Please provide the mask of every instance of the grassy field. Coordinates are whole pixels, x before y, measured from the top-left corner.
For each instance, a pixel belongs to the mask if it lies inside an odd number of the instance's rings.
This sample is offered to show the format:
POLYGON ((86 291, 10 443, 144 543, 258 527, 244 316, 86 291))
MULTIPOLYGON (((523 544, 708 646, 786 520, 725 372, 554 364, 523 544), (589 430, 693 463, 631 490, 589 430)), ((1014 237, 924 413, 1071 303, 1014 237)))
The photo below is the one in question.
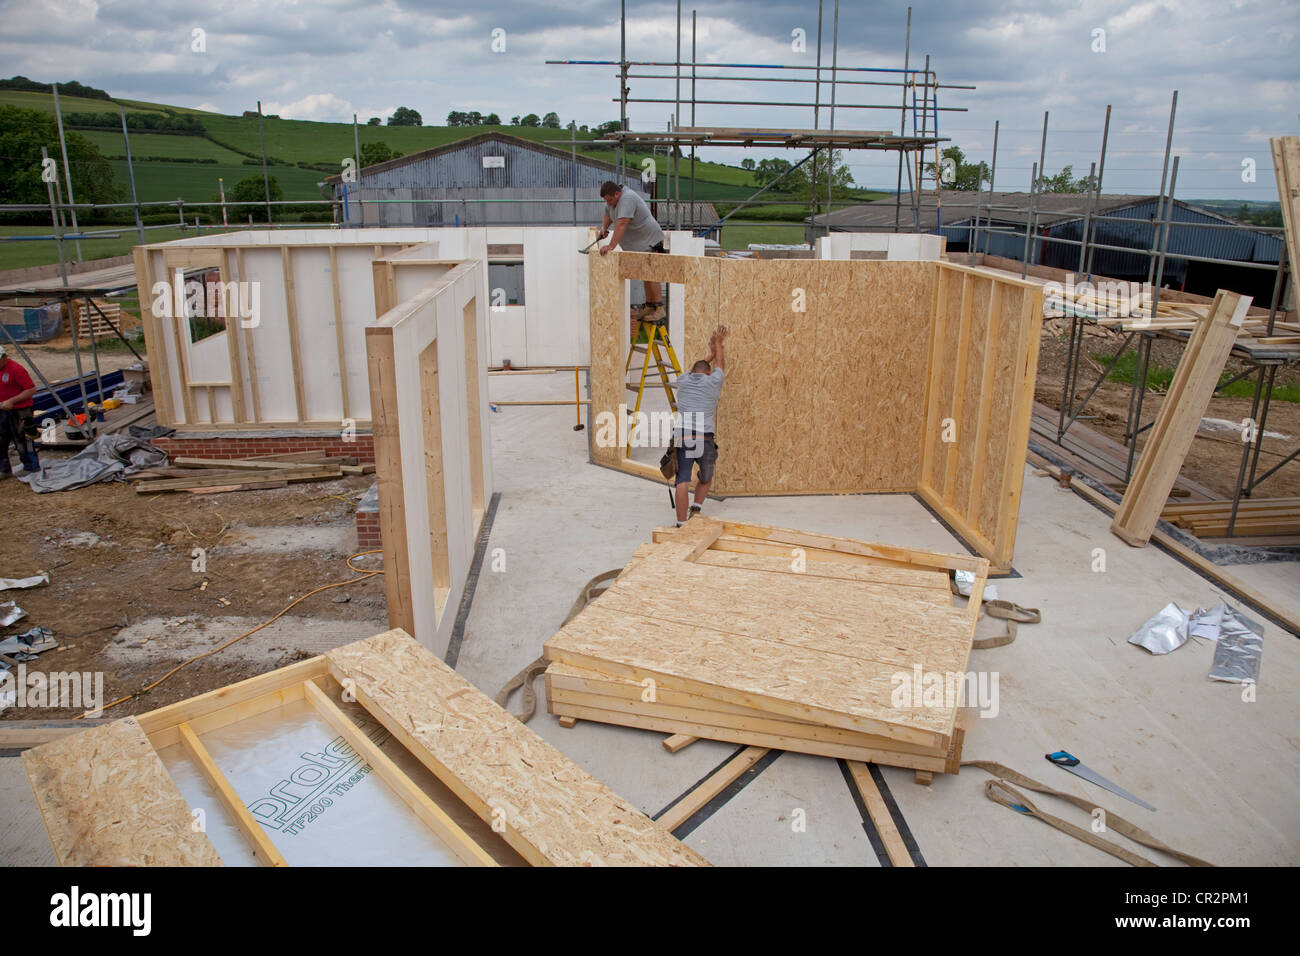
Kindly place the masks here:
MULTIPOLYGON (((58 261, 56 244, 52 241, 0 241, 0 271, 54 263, 58 261)), ((85 261, 129 254, 138 241, 137 233, 132 226, 96 226, 86 230, 91 232, 110 231, 117 232, 117 238, 101 238, 81 240, 82 256, 85 261)), ((182 234, 178 226, 146 229, 146 242, 159 242, 194 236, 196 231, 191 227, 182 234)), ((50 235, 50 226, 0 226, 0 236, 31 235, 50 235)), ((65 256, 70 260, 75 254, 72 241, 68 240, 64 245, 65 256)), ((205 234, 212 230, 204 229, 205 234)))
MULTIPOLYGON (((133 160, 139 162, 144 157, 162 157, 170 159, 212 159, 229 164, 240 164, 245 157, 201 136, 158 133, 130 132, 130 146, 133 160)), ((76 130, 80 134, 93 142, 105 157, 125 157, 125 144, 121 132, 102 130, 76 130)))
POLYGON ((800 244, 806 242, 803 226, 784 223, 767 224, 752 222, 745 222, 740 224, 733 225, 729 223, 722 228, 721 246, 725 249, 734 250, 745 250, 750 243, 787 244, 800 244))
MULTIPOLYGON (((195 115, 205 123, 206 134, 175 134, 135 131, 130 133, 138 198, 143 202, 205 202, 215 198, 219 176, 228 189, 244 177, 261 177, 260 162, 244 162, 261 156, 257 118, 225 115, 132 100, 108 101, 63 97, 60 102, 65 112, 113 112, 120 102, 130 112, 195 115)), ((352 124, 266 118, 263 122, 270 174, 276 178, 289 202, 322 199, 317 183, 331 174, 321 170, 299 168, 296 163, 325 164, 336 170, 354 151, 352 124)), ((441 126, 401 127, 359 126, 361 144, 382 142, 402 156, 496 130, 562 150, 569 130, 512 126, 448 127, 441 126)), ((776 206, 747 208, 737 216, 745 222, 725 228, 724 243, 728 248, 743 248, 750 242, 802 242, 806 200, 776 206)), ((735 166, 700 161, 695 164, 695 200, 720 204, 720 215, 755 192, 753 172, 735 166)), ((0 268, 57 262, 53 243, 0 243, 0 268)), ((129 252, 135 232, 122 226, 122 239, 83 242, 84 255, 107 256, 129 252)), ((120 132, 112 130, 77 130, 98 146, 106 157, 123 157, 126 151, 120 132)), ((0 102, 53 112, 53 97, 47 93, 0 91, 0 102)), ((615 160, 614 149, 586 145, 597 137, 590 133, 576 133, 579 154, 608 162, 615 160)), ((660 194, 666 196, 672 187, 666 155, 654 155, 660 194)), ((130 196, 125 158, 108 160, 124 196, 130 196)), ((839 198, 872 199, 883 194, 855 189, 839 198)), ((637 169, 649 153, 628 153, 627 164, 637 169)), ((690 198, 691 180, 683 175, 679 191, 684 201, 690 198)), ((38 225, 28 233, 48 233, 48 227, 38 225)), ((686 162, 680 172, 690 172, 686 162)))
MULTIPOLYGON (((1167 392, 1176 371, 1174 367, 1152 363, 1147 369, 1147 391, 1167 392)), ((1137 356, 1134 352, 1128 352, 1120 357, 1110 376, 1113 381, 1130 385, 1135 380, 1137 356)), ((1283 382, 1274 385, 1271 391, 1272 399, 1300 404, 1300 383, 1283 382)), ((1248 379, 1233 383, 1215 393, 1218 397, 1233 397, 1246 398, 1254 396, 1255 383, 1248 379)), ((1104 353, 1094 353, 1091 358, 1104 364, 1110 361, 1110 356, 1104 353)), ((1233 373, 1226 371, 1220 376, 1220 383, 1231 378, 1233 373)))
MULTIPOLYGON (((0 105, 8 105, 54 113, 53 94, 28 91, 0 89, 0 105)), ((60 107, 63 112, 91 112, 102 113, 107 112, 118 113, 118 102, 67 96, 60 94, 60 107)), ((158 104, 134 104, 128 105, 126 101, 122 101, 128 112, 141 112, 164 113, 164 109, 158 104)))

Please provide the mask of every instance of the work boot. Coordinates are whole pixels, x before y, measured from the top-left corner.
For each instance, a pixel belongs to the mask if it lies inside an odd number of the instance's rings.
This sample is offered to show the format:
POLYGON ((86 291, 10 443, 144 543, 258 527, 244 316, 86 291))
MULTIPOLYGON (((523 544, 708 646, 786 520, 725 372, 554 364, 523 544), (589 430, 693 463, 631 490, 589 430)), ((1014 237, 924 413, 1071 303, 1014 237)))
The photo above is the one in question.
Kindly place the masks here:
POLYGON ((654 303, 647 303, 639 318, 643 322, 659 322, 666 318, 666 313, 661 303, 656 302, 654 303))

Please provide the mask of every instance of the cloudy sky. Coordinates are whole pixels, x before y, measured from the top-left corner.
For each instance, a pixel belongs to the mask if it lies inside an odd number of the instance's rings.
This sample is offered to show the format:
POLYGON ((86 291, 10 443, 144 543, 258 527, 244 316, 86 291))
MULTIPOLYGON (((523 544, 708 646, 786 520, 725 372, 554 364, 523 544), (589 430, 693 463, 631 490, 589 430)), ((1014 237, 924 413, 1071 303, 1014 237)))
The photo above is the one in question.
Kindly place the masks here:
MULTIPOLYGON (((618 117, 615 67, 546 65, 546 59, 619 59, 619 4, 610 0, 568 0, 564 4, 482 0, 471 4, 421 0, 223 0, 219 3, 125 0, 0 0, 0 51, 5 75, 22 74, 41 81, 76 79, 119 96, 235 113, 262 105, 287 118, 338 121, 388 115, 400 104, 418 109, 428 123, 440 123, 452 108, 511 115, 550 112, 591 125, 618 117)), ((1081 175, 1098 158, 1105 108, 1114 106, 1104 183, 1108 192, 1157 193, 1172 93, 1179 91, 1173 150, 1181 158, 1178 197, 1277 200, 1267 137, 1300 132, 1300 3, 1295 0, 975 0, 958 4, 913 0, 911 64, 918 67, 927 54, 942 83, 973 85, 976 90, 942 90, 938 105, 967 111, 942 113, 938 129, 976 159, 991 160, 994 121, 1000 121, 996 188, 1025 189, 1038 156, 1044 112, 1050 113, 1045 161, 1049 175, 1068 163, 1081 175)), ((689 59, 691 9, 697 10, 697 49, 700 62, 816 64, 818 0, 695 0, 683 4, 683 59, 689 59)), ((696 86, 700 99, 801 101, 809 107, 700 105, 697 125, 812 127, 813 83, 706 82, 696 86)), ((846 67, 902 67, 908 3, 882 0, 869 5, 844 1, 839 12, 838 63, 846 67)), ((674 60, 677 4, 635 1, 626 28, 629 60, 674 60)), ((674 110, 673 80, 633 79, 631 96, 669 100, 631 105, 632 129, 664 129, 674 110)), ((859 152, 849 158, 860 185, 893 188, 897 158, 859 152)), ((897 129, 900 112, 838 107, 836 128, 897 129)), ((838 88, 838 104, 897 103, 898 87, 857 85, 838 88)), ((831 63, 835 0, 824 0, 822 64, 831 63)), ((745 156, 796 154, 716 149, 709 157, 735 163, 745 156)), ((753 70, 700 69, 700 75, 753 75, 753 70)), ((672 74, 672 68, 645 67, 634 72, 672 74)), ((858 71, 845 78, 895 79, 858 71)))

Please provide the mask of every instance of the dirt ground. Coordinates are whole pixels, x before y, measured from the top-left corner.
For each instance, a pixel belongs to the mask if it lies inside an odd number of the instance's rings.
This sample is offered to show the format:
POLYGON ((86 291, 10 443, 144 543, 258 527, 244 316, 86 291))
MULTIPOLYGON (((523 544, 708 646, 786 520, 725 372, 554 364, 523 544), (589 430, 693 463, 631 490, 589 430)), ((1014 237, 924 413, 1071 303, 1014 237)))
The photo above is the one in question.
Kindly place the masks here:
MULTIPOLYGON (((75 377, 77 373, 76 356, 73 350, 71 336, 65 335, 37 345, 22 345, 24 349, 38 367, 42 375, 51 383, 61 380, 75 377)), ((101 373, 107 373, 136 364, 139 360, 128 349, 104 350, 99 352, 99 364, 101 373)), ((91 373, 94 369, 93 356, 84 339, 81 344, 81 357, 83 373, 91 373)), ((10 357, 32 370, 19 354, 14 350, 10 357)), ((33 381, 40 387, 39 378, 32 372, 33 381)))
MULTIPOLYGON (((1235 424, 1235 431, 1223 426, 1214 428, 1204 420, 1181 474, 1226 496, 1232 496, 1242 457, 1241 422, 1250 416, 1252 398, 1214 398, 1210 402, 1203 419, 1218 419, 1235 424)), ((1050 319, 1045 322, 1039 357, 1036 400, 1054 409, 1060 408, 1068 339, 1069 320, 1050 319)), ((1300 445, 1300 405, 1275 399, 1270 406, 1257 474, 1263 473, 1300 445)), ((1090 401, 1085 414, 1099 416, 1082 423, 1118 442, 1122 442, 1131 391, 1130 385, 1108 381, 1090 401)), ((1089 357, 1093 354, 1112 354, 1122 340, 1121 334, 1090 326, 1084 348, 1085 367, 1080 371, 1077 397, 1081 400, 1105 365, 1089 357)), ((1292 461, 1260 485, 1254 497, 1300 497, 1300 461, 1292 461)), ((1151 363, 1174 368, 1183 352, 1183 342, 1161 338, 1153 346, 1151 363)), ((1142 423, 1153 422, 1165 396, 1149 389, 1143 401, 1142 423)), ((1300 381, 1300 368, 1294 365, 1278 371, 1277 385, 1300 381)), ((1231 358, 1227 369, 1235 374, 1246 367, 1231 358)), ((1145 441, 1149 429, 1139 440, 1139 453, 1145 441)))
MULTIPOLYGON (((28 670, 103 673, 103 702, 133 694, 185 659, 216 646, 264 622, 295 599, 324 584, 352 579, 353 583, 312 595, 272 626, 208 658, 189 665, 150 692, 109 709, 104 716, 116 717, 144 712, 274 668, 387 628, 383 575, 362 576, 349 569, 345 560, 355 551, 354 506, 374 480, 373 476, 351 476, 335 481, 305 483, 274 490, 207 495, 179 493, 140 496, 126 483, 102 483, 74 491, 36 495, 15 479, 0 480, 6 527, 0 546, 0 577, 22 577, 50 570, 51 584, 39 588, 0 592, 0 600, 15 600, 28 616, 6 630, 6 636, 38 625, 51 628, 61 647, 42 653, 28 670)), ((9 707, 0 719, 68 719, 74 710, 29 707, 9 707)), ((381 568, 378 554, 356 559, 358 568, 381 568)))

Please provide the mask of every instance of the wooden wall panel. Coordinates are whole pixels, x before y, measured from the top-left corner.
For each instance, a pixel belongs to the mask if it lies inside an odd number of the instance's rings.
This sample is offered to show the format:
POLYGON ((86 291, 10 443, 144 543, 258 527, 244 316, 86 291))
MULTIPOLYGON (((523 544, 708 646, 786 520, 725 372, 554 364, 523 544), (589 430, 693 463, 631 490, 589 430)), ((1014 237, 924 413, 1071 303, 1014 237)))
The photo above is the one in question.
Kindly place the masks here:
POLYGON ((589 254, 589 308, 591 361, 590 380, 593 460, 600 464, 617 467, 622 455, 616 432, 612 439, 598 419, 603 412, 617 420, 620 404, 625 402, 623 385, 625 361, 630 344, 627 300, 624 292, 625 282, 620 276, 616 260, 618 252, 607 256, 589 254))
POLYGON ((918 493, 999 571, 1010 569, 1027 445, 1043 305, 1043 289, 1030 283, 980 270, 944 263, 939 265, 941 290, 936 303, 941 318, 933 338, 925 461, 918 493), (950 417, 956 424, 955 442, 943 443, 942 422, 950 417))
POLYGON ((874 262, 865 270, 860 262, 830 262, 824 264, 833 278, 829 284, 842 291, 824 314, 818 337, 837 358, 822 357, 814 453, 830 470, 824 490, 912 491, 917 485, 925 417, 924 401, 931 325, 934 271, 928 263, 900 262, 874 262), (832 435, 838 430, 843 437, 836 441, 832 435))

